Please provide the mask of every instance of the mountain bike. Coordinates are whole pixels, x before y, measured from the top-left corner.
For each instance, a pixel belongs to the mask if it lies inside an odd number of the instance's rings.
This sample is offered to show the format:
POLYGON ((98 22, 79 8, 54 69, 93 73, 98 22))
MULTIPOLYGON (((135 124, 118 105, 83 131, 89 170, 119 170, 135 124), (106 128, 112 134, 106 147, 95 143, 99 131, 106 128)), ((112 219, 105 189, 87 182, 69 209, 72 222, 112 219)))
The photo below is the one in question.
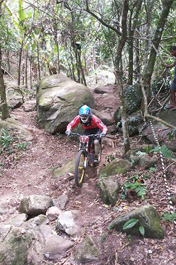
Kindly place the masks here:
POLYGON ((79 148, 75 164, 75 168, 74 177, 76 186, 81 187, 85 176, 86 169, 88 166, 92 166, 97 167, 99 164, 101 160, 102 148, 101 142, 101 138, 99 134, 96 134, 84 135, 77 133, 71 133, 70 136, 75 136, 79 137, 79 148), (97 139, 99 142, 99 150, 97 158, 97 160, 95 163, 94 140, 97 139))

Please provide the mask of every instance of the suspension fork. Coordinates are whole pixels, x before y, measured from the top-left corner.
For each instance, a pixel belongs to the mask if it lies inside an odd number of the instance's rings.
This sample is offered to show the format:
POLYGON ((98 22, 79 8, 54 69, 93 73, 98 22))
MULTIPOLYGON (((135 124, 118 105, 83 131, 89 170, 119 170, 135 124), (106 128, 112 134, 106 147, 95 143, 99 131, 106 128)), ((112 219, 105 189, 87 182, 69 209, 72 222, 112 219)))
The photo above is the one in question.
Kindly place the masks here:
POLYGON ((88 160, 88 153, 89 152, 85 151, 85 156, 84 165, 84 169, 86 169, 88 160))

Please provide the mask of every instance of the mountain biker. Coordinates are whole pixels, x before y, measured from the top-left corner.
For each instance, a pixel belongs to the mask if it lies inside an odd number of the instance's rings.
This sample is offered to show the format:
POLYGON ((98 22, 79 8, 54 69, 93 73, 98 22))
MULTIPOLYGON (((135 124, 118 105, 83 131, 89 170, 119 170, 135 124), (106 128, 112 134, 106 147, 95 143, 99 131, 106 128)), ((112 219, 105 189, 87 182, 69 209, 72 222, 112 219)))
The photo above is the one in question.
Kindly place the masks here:
MULTIPOLYGON (((86 135, 95 134, 99 134, 101 140, 101 137, 106 135, 107 133, 107 128, 105 124, 97 117, 91 113, 91 110, 89 106, 85 105, 83 105, 79 110, 79 115, 76 116, 67 126, 65 134, 69 135, 71 134, 71 130, 79 124, 85 129, 84 134, 86 135)), ((96 146, 95 151, 95 158, 94 162, 97 162, 98 153, 99 149, 99 141, 95 140, 94 141, 94 145, 96 146)))

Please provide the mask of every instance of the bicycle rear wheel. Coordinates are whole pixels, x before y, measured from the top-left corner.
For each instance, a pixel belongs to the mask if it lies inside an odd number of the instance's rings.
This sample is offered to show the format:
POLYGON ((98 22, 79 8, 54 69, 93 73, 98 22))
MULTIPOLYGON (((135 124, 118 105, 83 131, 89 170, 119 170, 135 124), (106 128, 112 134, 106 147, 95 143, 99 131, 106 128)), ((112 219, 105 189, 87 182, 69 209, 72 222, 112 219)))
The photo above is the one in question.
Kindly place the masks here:
POLYGON ((80 150, 78 153, 75 165, 75 171, 74 175, 75 181, 76 186, 81 187, 84 179, 85 173, 85 152, 84 150, 80 150))

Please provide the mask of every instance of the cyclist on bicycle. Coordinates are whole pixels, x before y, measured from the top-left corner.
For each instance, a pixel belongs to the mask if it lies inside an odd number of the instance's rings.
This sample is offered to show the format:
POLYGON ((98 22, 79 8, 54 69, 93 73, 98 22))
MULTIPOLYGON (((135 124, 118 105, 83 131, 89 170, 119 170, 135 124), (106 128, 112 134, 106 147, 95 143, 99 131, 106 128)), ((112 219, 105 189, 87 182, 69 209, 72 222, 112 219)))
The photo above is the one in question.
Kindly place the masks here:
MULTIPOLYGON (((85 135, 94 134, 99 134, 101 140, 101 137, 106 135, 107 133, 107 128, 105 124, 97 117, 91 113, 91 110, 89 106, 85 105, 83 105, 79 110, 79 115, 76 116, 67 126, 65 134, 70 135, 72 129, 78 125, 79 123, 85 129, 84 133, 85 135)), ((95 161, 93 162, 97 162, 98 149, 99 145, 99 141, 95 140, 94 141, 94 145, 96 146, 95 151, 95 161)))

